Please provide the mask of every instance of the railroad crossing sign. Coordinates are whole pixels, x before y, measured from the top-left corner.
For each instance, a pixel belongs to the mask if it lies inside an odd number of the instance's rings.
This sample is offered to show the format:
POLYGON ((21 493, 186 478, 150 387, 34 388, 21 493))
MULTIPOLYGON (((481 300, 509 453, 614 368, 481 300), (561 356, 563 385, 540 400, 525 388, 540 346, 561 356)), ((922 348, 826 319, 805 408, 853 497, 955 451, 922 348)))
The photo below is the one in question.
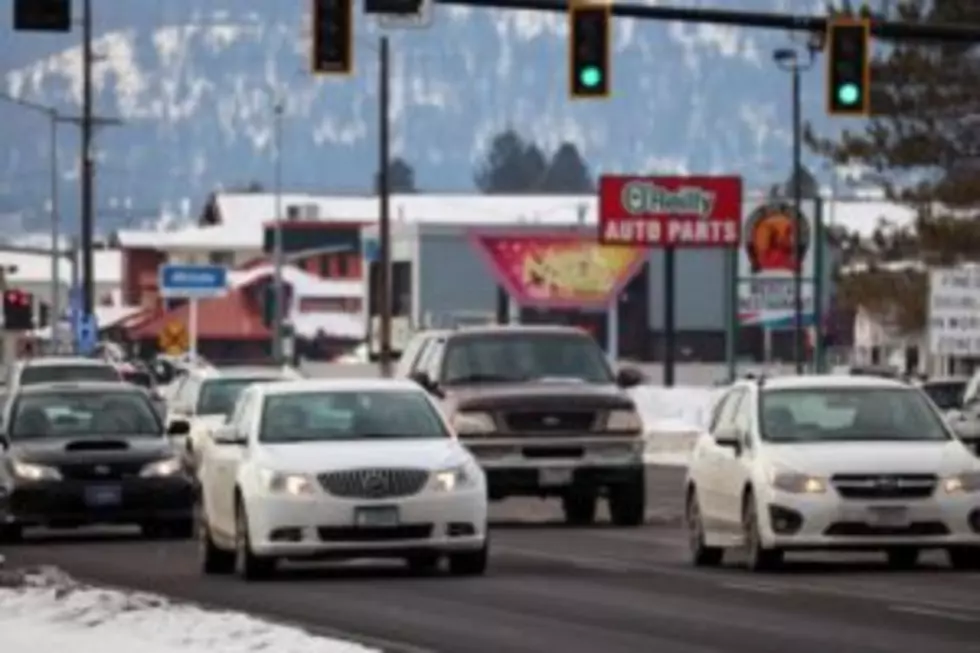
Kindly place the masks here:
POLYGON ((189 338, 187 330, 183 323, 174 321, 166 324, 159 334, 158 341, 159 346, 162 351, 167 354, 176 356, 184 353, 188 350, 189 344, 189 338))

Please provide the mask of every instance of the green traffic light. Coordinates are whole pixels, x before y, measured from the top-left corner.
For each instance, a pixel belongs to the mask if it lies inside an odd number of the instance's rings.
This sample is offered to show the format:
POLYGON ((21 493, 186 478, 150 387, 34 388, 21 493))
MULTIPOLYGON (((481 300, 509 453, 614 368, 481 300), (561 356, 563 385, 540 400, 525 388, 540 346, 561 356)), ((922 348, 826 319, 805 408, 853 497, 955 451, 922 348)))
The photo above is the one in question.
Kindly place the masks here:
POLYGON ((860 98, 860 91, 858 85, 853 83, 847 83, 839 86, 837 93, 838 100, 845 105, 852 105, 857 103, 860 98))
POLYGON ((602 73, 598 66, 586 66, 579 72, 579 78, 582 85, 588 88, 598 87, 602 80, 602 73))

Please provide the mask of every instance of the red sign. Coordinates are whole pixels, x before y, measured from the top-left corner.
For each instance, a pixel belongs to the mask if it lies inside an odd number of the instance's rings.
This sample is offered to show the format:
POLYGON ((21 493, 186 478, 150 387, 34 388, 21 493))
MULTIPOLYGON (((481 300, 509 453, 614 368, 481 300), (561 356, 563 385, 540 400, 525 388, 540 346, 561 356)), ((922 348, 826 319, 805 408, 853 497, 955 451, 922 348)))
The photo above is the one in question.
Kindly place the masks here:
POLYGON ((643 248, 602 245, 589 238, 574 234, 526 234, 476 233, 471 235, 476 248, 486 260, 498 282, 505 287, 512 298, 521 305, 557 308, 605 308, 619 294, 645 261, 646 253, 643 248))
POLYGON ((741 235, 742 183, 740 178, 731 176, 665 177, 601 176, 599 188, 599 242, 607 244, 654 246, 700 247, 735 246, 739 244, 741 235))

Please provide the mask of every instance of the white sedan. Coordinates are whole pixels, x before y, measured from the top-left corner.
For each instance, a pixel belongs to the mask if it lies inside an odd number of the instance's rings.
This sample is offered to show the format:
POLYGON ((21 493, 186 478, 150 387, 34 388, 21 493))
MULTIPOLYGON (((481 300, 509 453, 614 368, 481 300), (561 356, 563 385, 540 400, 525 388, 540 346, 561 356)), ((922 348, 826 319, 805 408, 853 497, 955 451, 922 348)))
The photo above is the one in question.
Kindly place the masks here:
POLYGON ((280 560, 312 559, 403 558, 414 570, 432 571, 447 557, 451 574, 476 575, 484 574, 488 562, 487 489, 484 473, 450 428, 426 392, 410 381, 334 379, 256 384, 244 390, 229 421, 214 433, 213 445, 205 449, 199 472, 202 488, 202 566, 205 574, 238 573, 249 580, 270 575, 280 560))
POLYGON ((933 404, 920 389, 897 381, 874 377, 810 376, 752 380, 736 383, 715 406, 710 431, 697 442, 687 472, 687 519, 693 562, 700 565, 720 564, 726 549, 741 548, 751 569, 778 566, 786 552, 812 550, 883 550, 894 567, 914 566, 923 549, 944 549, 954 568, 980 569, 980 462, 954 437, 933 404))

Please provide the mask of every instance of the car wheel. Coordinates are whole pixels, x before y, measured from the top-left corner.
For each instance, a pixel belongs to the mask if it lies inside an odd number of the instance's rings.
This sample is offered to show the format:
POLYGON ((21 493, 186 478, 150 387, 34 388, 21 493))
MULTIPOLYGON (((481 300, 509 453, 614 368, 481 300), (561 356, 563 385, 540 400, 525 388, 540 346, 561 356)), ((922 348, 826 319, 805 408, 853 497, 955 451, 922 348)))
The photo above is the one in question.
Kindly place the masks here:
POLYGON ((562 506, 566 523, 570 525, 589 525, 594 523, 597 509, 598 497, 594 488, 583 489, 571 488, 562 496, 562 506))
POLYGON ((742 525, 746 567, 752 571, 766 571, 778 568, 783 563, 783 551, 775 548, 764 548, 759 528, 759 521, 754 496, 751 491, 746 493, 743 503, 743 512, 742 525))
POLYGON ((482 547, 475 551, 469 551, 449 554, 449 569, 451 574, 455 576, 476 576, 485 574, 488 566, 489 556, 489 539, 487 539, 482 547))
POLYGON ((630 481, 610 487, 608 497, 609 509, 612 522, 615 526, 633 527, 642 525, 645 521, 646 499, 646 492, 644 472, 641 471, 630 481))
POLYGON ((951 566, 956 569, 963 570, 980 570, 980 547, 966 546, 961 547, 954 547, 947 550, 947 556, 951 566))
POLYGON ((5 525, 0 525, 0 543, 7 544, 15 544, 21 542, 23 539, 24 531, 22 526, 18 524, 9 524, 5 525))
POLYGON ((206 520, 202 520, 198 528, 199 553, 202 572, 207 575, 226 575, 235 572, 236 558, 235 551, 226 551, 218 548, 214 542, 206 520))
POLYGON ((437 572, 441 558, 439 554, 435 553, 421 553, 410 556, 406 559, 407 566, 412 573, 426 575, 437 572))
POLYGON ((251 547, 247 516, 244 506, 240 500, 236 502, 235 515, 235 571, 242 578, 246 580, 261 580, 269 578, 275 572, 276 562, 274 558, 256 556, 253 552, 251 547))
POLYGON ((909 548, 897 548, 886 551, 888 565, 893 568, 900 569, 909 569, 914 568, 917 564, 919 559, 920 553, 919 549, 909 548))
POLYGON ((718 566, 723 562, 724 550, 719 547, 710 547, 705 544, 704 526, 696 491, 692 488, 689 492, 685 510, 689 547, 692 563, 696 566, 718 566))

